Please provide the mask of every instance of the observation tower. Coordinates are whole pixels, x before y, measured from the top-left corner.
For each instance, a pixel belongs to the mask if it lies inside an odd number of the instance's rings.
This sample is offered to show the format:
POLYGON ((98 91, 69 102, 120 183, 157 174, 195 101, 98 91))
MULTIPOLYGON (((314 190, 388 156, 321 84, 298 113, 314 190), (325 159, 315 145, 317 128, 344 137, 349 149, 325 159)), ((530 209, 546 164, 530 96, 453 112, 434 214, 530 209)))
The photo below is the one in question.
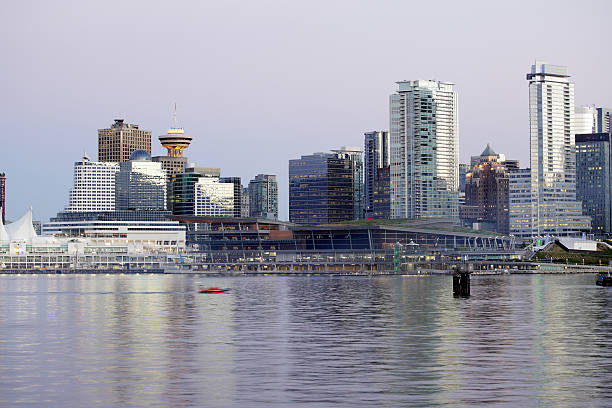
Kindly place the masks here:
POLYGON ((176 158, 183 157, 183 150, 187 148, 191 144, 192 137, 184 134, 184 128, 177 128, 176 111, 176 105, 175 103, 174 112, 174 127, 169 129, 166 135, 159 136, 159 140, 163 147, 167 149, 168 153, 167 156, 176 158))

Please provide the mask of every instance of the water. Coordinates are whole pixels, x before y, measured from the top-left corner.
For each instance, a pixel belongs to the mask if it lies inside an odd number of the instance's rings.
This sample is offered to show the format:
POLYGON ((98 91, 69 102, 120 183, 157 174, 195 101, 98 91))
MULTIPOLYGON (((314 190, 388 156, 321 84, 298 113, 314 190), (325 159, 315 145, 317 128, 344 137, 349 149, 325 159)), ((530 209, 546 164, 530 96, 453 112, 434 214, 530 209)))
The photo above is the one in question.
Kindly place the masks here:
POLYGON ((540 275, 472 277, 472 298, 452 298, 452 277, 272 277, 208 278, 197 276, 140 275, 22 276, 0 276, 0 406, 176 407, 363 406, 518 406, 585 407, 612 406, 612 289, 596 287, 594 275, 540 275), (212 295, 195 293, 199 285, 231 287, 231 294, 212 295))

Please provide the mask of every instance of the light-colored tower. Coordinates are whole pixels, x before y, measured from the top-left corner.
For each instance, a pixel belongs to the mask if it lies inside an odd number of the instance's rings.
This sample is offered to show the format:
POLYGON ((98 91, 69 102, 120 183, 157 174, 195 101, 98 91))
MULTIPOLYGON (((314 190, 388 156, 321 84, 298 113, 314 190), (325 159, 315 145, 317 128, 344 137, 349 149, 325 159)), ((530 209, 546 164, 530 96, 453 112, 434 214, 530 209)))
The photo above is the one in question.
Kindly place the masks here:
POLYGON ((98 162, 125 162, 129 161, 130 155, 136 150, 142 149, 151 155, 151 131, 139 129, 138 125, 124 123, 124 119, 115 119, 115 123, 110 128, 98 130, 98 162))
POLYGON ((166 173, 162 168, 160 163, 152 162, 151 157, 145 150, 137 150, 132 153, 129 161, 120 164, 120 169, 116 176, 116 210, 166 210, 166 173))
POLYGON ((75 162, 74 167, 74 185, 70 192, 69 203, 64 210, 67 212, 88 212, 115 211, 115 178, 120 166, 119 163, 109 162, 92 162, 85 154, 81 161, 75 162))
POLYGON ((570 82, 566 67, 537 62, 526 77, 529 83, 530 147, 531 177, 531 189, 535 207, 533 229, 539 235, 569 235, 590 229, 590 218, 582 216, 581 203, 576 200, 576 166, 574 132, 574 84, 570 82))
POLYGON ((398 92, 390 96, 390 143, 391 159, 390 172, 391 194, 391 218, 409 218, 458 217, 458 193, 459 145, 458 122, 458 97, 453 84, 448 82, 417 80, 398 82, 399 87, 398 92))
POLYGON ((278 219, 278 185, 275 175, 259 174, 254 179, 250 180, 248 188, 249 198, 249 216, 252 217, 274 219, 278 219))
POLYGON ((194 186, 194 215, 199 216, 208 216, 233 217, 234 213, 234 188, 232 183, 220 183, 218 178, 204 177, 200 177, 194 186))

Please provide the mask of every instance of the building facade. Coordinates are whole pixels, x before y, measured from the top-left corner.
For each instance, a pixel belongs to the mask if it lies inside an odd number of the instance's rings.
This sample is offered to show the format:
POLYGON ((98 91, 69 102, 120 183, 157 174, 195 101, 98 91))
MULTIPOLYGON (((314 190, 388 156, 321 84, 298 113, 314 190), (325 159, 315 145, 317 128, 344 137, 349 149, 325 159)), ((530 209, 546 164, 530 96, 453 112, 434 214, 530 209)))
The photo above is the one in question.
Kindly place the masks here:
POLYGON ((376 169, 376 176, 374 183, 371 218, 376 219, 389 219, 391 214, 390 199, 390 167, 388 166, 376 169))
POLYGON ((611 167, 612 163, 610 140, 610 133, 575 134, 577 178, 576 187, 577 199, 581 201, 583 214, 591 217, 592 232, 596 235, 602 237, 612 233, 612 207, 611 203, 612 189, 611 167))
POLYGON ((171 195, 168 201, 171 203, 170 209, 174 215, 195 215, 195 185, 200 178, 219 178, 220 172, 220 168, 205 168, 187 167, 185 173, 176 174, 172 176, 170 186, 171 195))
POLYGON ((229 183, 233 185, 234 199, 234 206, 233 217, 241 217, 241 212, 242 192, 243 188, 241 182, 241 177, 222 177, 218 179, 220 183, 229 183))
POLYGON ((116 176, 116 196, 115 198, 117 210, 166 210, 166 174, 162 169, 160 163, 152 162, 150 154, 143 150, 137 150, 132 153, 129 161, 120 163, 120 169, 116 176))
POLYGON ((91 162, 88 157, 84 156, 81 161, 75 162, 74 167, 74 182, 73 187, 70 192, 69 202, 65 209, 66 212, 90 212, 111 211, 115 211, 115 181, 116 175, 119 170, 119 163, 109 162, 91 162))
POLYGON ((374 206, 375 186, 378 175, 378 169, 384 168, 390 166, 390 139, 388 131, 374 131, 365 133, 364 150, 363 160, 364 166, 364 206, 365 218, 373 218, 374 206))
POLYGON ((244 218, 249 217, 250 211, 250 204, 249 206, 250 197, 248 187, 244 187, 242 192, 241 199, 241 217, 244 218))
POLYGON ((248 192, 249 196, 249 216, 251 217, 264 218, 276 220, 278 219, 278 186, 275 174, 271 175, 259 174, 249 182, 248 192))
POLYGON ((458 195, 459 143, 457 106, 458 96, 454 89, 454 84, 446 82, 418 80, 414 81, 400 81, 398 92, 390 96, 390 150, 391 218, 413 218, 458 217, 458 195))
MULTIPOLYGON (((598 107, 596 108, 597 122, 597 126, 596 133, 610 133, 610 120, 612 112, 611 108, 598 107)), ((578 133, 580 132, 575 132, 578 133)))
POLYGON ((518 169, 514 170, 509 173, 509 227, 511 234, 519 238, 525 239, 529 239, 537 235, 537 231, 534 224, 537 202, 533 200, 531 180, 531 169, 528 168, 524 169, 518 169))
POLYGON ((5 216, 6 196, 6 190, 5 186, 6 182, 6 178, 5 173, 0 173, 0 206, 1 210, 0 215, 0 219, 4 225, 6 222, 5 216))
POLYGON ((355 216, 355 209, 354 184, 352 179, 355 173, 352 167, 353 160, 345 154, 331 153, 316 153, 311 155, 303 156, 299 159, 293 159, 289 161, 289 217, 291 222, 299 224, 310 224, 314 225, 353 220, 355 216))
POLYGON ((353 184, 354 214, 354 219, 360 219, 364 218, 364 178, 362 152, 358 147, 351 147, 343 146, 339 149, 332 150, 332 152, 338 155, 342 155, 351 160, 351 167, 353 171, 352 180, 353 184))
POLYGON ((199 216, 234 217, 234 185, 231 183, 220 183, 218 178, 206 177, 200 177, 194 186, 194 215, 199 216))
POLYGON ((151 155, 151 131, 139 129, 138 125, 124 123, 124 119, 116 119, 114 124, 112 124, 110 128, 98 130, 98 162, 126 162, 130 160, 130 155, 136 150, 144 150, 151 155))

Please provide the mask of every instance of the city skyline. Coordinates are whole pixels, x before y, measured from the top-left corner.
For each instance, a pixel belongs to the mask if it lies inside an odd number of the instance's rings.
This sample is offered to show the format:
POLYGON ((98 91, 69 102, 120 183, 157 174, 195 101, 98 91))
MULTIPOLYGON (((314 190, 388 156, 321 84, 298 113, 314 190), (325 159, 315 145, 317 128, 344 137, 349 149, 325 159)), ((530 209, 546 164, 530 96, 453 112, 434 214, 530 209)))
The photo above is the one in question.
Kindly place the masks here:
MULTIPOLYGON (((28 166, 19 155, 3 155, 1 172, 7 173, 7 219, 14 220, 31 204, 37 219, 46 220, 65 206, 72 179, 73 164, 86 152, 96 151, 96 131, 119 117, 162 135, 171 123, 173 103, 177 102, 179 122, 193 138, 187 157, 201 167, 221 167, 223 174, 248 180, 258 173, 277 174, 279 186, 279 218, 288 219, 288 159, 342 145, 362 145, 363 132, 388 128, 388 95, 395 91, 395 82, 407 79, 435 79, 453 82, 459 93, 460 162, 465 162, 489 141, 500 152, 529 164, 529 134, 528 101, 524 72, 536 59, 569 67, 576 90, 576 105, 609 106, 612 84, 606 81, 605 15, 611 6, 605 2, 551 8, 542 3, 525 13, 525 3, 491 6, 484 2, 465 5, 445 4, 437 18, 438 23, 445 22, 448 29, 415 46, 415 54, 398 55, 396 49, 406 43, 401 25, 387 23, 389 13, 427 12, 427 6, 393 2, 384 7, 337 3, 320 14, 317 2, 290 7, 282 4, 244 5, 237 4, 164 6, 158 5, 70 5, 61 3, 52 6, 44 3, 4 5, 4 12, 15 17, 3 28, 7 33, 1 43, 9 56, 1 83, 4 99, 2 123, 8 150, 14 150, 18 139, 28 148, 28 166), (555 41, 537 43, 529 40, 543 33, 555 35, 555 41), (143 12, 142 33, 134 33, 132 21, 143 12), (146 63, 127 62, 118 68, 109 61, 135 59, 146 63), (519 20, 531 30, 517 31, 514 24, 519 20), (254 36, 231 35, 236 27, 254 36), (110 33, 100 28, 106 23, 114 25, 110 33), (318 64, 322 57, 333 64, 318 64), (181 22, 165 26, 167 19, 181 22), (365 24, 373 24, 369 30, 362 30, 365 24), (382 65, 380 59, 394 62, 382 65), (255 151, 259 160, 251 160, 255 151)), ((152 156, 165 155, 165 148, 153 141, 152 156)), ((427 28, 427 22, 417 22, 417 28, 427 28)))

